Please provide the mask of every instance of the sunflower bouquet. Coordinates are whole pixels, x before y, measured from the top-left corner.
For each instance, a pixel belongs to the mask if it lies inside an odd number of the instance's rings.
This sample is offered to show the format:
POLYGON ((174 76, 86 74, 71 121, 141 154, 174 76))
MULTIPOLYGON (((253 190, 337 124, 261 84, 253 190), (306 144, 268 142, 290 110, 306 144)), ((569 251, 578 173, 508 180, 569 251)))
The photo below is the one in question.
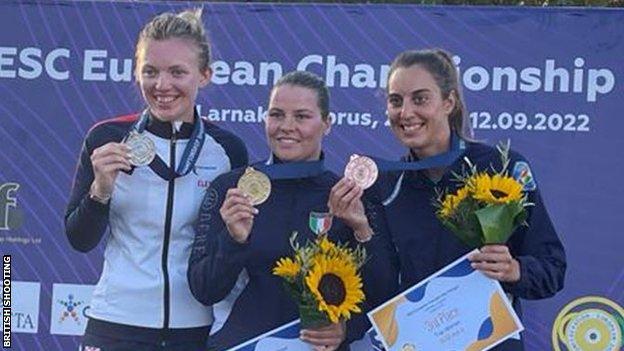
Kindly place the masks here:
POLYGON ((433 204, 438 208, 436 214, 443 224, 469 246, 477 248, 487 244, 501 244, 505 243, 514 230, 521 225, 526 225, 527 207, 532 205, 523 191, 523 185, 515 179, 509 175, 508 168, 510 162, 509 155, 510 145, 508 141, 497 146, 501 159, 502 166, 498 171, 491 165, 490 172, 477 170, 476 166, 472 164, 468 158, 463 159, 467 166, 461 174, 454 174, 455 179, 461 184, 455 193, 444 192, 439 193, 433 204))
POLYGON ((362 287, 362 281, 358 271, 366 260, 366 251, 360 247, 353 249, 344 244, 335 243, 329 240, 326 234, 319 235, 314 241, 301 245, 296 241, 297 233, 293 233, 290 239, 290 244, 294 251, 294 257, 288 257, 280 258, 273 269, 273 274, 283 278, 285 287, 299 305, 300 318, 302 328, 313 328, 348 320, 352 313, 362 312, 358 305, 365 300, 365 296, 362 287))

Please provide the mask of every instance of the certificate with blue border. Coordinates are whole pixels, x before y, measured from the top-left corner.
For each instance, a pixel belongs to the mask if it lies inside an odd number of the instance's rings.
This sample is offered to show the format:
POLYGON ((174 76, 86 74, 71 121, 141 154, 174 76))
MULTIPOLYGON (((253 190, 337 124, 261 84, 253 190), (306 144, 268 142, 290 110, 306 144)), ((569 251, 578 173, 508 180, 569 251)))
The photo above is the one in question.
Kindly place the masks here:
POLYGON ((368 313, 369 318, 388 351, 416 351, 462 350, 473 351, 487 350, 522 331, 523 327, 498 281, 489 278, 472 268, 468 259, 470 252, 436 273, 383 304, 368 313))
POLYGON ((300 328, 299 319, 296 320, 272 330, 246 342, 228 350, 231 351, 308 351, 312 350, 311 345, 299 340, 300 332, 300 328))

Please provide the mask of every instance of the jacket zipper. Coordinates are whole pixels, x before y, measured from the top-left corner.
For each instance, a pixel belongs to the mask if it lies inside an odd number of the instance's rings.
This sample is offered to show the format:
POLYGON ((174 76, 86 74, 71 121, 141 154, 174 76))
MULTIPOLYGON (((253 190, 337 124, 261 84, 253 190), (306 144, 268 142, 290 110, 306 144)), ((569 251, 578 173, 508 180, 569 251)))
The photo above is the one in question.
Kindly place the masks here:
MULTIPOLYGON (((170 287, 168 269, 168 252, 171 233, 173 207, 175 178, 168 181, 168 193, 166 207, 166 214, 164 232, 164 238, 162 256, 162 263, 161 261, 164 281, 164 314, 163 329, 169 329, 170 319, 170 287)), ((170 144, 170 167, 175 171, 176 161, 176 148, 177 132, 174 128, 170 144)))

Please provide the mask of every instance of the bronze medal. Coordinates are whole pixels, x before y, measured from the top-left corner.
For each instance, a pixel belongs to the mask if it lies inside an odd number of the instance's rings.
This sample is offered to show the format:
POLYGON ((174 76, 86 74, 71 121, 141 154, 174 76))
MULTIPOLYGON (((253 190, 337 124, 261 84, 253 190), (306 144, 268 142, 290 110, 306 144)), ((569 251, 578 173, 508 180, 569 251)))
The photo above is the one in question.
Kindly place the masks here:
POLYGON ((376 180, 378 176, 378 169, 376 163, 371 158, 354 154, 350 158, 349 162, 345 168, 344 175, 347 178, 351 179, 359 186, 363 189, 369 188, 376 180))

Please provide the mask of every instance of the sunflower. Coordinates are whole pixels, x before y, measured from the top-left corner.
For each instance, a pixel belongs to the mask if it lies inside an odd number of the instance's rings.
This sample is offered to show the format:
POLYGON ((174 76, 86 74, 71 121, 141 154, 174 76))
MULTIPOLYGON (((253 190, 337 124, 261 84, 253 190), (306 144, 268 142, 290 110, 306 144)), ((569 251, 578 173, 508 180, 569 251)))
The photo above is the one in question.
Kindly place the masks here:
POLYGON ((447 194, 444 199, 439 210, 439 215, 445 218, 449 218, 454 213, 458 206, 464 199, 468 197, 469 193, 469 189, 466 186, 459 189, 456 194, 447 194))
POLYGON ((523 186, 513 178, 511 177, 498 174, 491 176, 485 173, 481 173, 469 179, 468 183, 475 199, 490 204, 506 204, 515 201, 521 200, 523 196, 522 192, 523 186))
POLYGON ((337 244, 328 239, 329 238, 325 235, 317 239, 317 244, 320 249, 320 253, 324 254, 327 257, 333 257, 341 259, 348 260, 357 266, 356 261, 356 257, 352 254, 351 250, 346 247, 337 244))
POLYGON ((352 260, 346 259, 343 257, 329 257, 321 254, 315 257, 313 266, 305 279, 306 284, 319 303, 318 310, 326 312, 331 322, 336 323, 342 318, 349 319, 352 312, 362 312, 357 304, 363 301, 365 297, 362 288, 362 281, 352 260))
POLYGON ((273 269, 273 274, 287 279, 291 279, 296 277, 296 275, 301 271, 301 267, 300 262, 294 261, 290 258, 280 258, 273 269))
POLYGON ((336 244, 331 241, 327 238, 327 235, 323 235, 317 242, 320 249, 322 253, 329 253, 335 251, 337 248, 336 244))

